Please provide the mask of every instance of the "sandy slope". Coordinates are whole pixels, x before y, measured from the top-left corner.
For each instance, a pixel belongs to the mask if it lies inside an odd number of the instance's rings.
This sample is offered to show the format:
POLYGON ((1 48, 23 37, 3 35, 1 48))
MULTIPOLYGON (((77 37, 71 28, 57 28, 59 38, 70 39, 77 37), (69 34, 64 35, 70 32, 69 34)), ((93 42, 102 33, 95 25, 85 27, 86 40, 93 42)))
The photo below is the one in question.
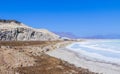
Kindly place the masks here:
POLYGON ((32 66, 34 63, 34 59, 27 55, 23 53, 13 49, 0 49, 1 50, 0 53, 0 74, 14 74, 14 73, 13 69, 17 67, 24 66, 32 66))
POLYGON ((11 42, 0 42, 0 74, 95 74, 94 72, 90 72, 88 69, 80 68, 77 67, 73 65, 68 63, 68 62, 61 60, 57 58, 52 57, 48 55, 47 56, 45 52, 51 51, 58 48, 63 47, 69 44, 70 43, 72 42, 70 41, 71 42, 67 41, 69 42, 59 41, 30 41, 22 42, 24 41, 17 42, 11 41, 13 42, 9 41, 11 42))

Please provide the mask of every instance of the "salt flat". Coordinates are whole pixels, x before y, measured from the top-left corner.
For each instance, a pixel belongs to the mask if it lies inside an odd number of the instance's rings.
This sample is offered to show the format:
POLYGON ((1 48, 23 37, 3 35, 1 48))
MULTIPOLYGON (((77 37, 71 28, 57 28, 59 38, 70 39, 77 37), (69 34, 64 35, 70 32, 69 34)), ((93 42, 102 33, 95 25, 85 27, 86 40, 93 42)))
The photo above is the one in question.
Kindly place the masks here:
POLYGON ((58 49, 51 51, 47 52, 47 54, 49 54, 51 56, 59 58, 68 62, 77 66, 77 67, 81 67, 89 69, 91 71, 99 73, 108 74, 120 74, 120 66, 113 65, 108 63, 101 62, 89 60, 85 58, 82 56, 75 55, 77 54, 71 51, 66 48, 60 48, 62 49, 58 49))

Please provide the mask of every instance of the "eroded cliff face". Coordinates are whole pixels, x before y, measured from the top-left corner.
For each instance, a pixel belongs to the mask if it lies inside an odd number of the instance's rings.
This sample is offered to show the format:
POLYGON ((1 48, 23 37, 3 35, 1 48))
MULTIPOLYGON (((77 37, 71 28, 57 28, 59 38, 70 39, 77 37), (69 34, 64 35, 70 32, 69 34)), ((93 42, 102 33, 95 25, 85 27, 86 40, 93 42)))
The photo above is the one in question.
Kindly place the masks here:
POLYGON ((40 40, 39 41, 43 40, 41 41, 50 40, 55 40, 59 39, 59 36, 47 30, 43 29, 35 29, 27 26, 21 23, 17 23, 13 21, 9 22, 5 22, 1 21, 3 22, 0 21, 0 41, 30 41, 31 40, 36 41, 40 40))

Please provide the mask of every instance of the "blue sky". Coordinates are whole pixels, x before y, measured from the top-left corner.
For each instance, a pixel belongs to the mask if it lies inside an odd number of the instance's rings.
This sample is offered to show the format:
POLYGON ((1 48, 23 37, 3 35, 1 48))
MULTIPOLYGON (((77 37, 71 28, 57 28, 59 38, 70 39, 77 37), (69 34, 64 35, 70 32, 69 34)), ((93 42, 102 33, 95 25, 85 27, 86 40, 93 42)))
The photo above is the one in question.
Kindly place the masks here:
POLYGON ((102 35, 111 34, 120 34, 120 1, 118 0, 1 0, 0 9, 0 18, 3 19, 14 19, 22 22, 26 24, 35 28, 45 28, 51 31, 62 32, 71 32, 75 34, 75 35, 82 36, 102 35))

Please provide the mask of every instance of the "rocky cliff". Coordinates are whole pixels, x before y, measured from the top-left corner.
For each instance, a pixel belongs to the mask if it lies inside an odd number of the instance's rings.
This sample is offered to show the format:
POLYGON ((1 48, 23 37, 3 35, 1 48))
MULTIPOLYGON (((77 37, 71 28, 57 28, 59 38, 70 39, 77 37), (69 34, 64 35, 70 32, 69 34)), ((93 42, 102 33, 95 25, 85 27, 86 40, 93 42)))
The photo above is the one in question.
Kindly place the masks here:
POLYGON ((35 29, 27 26, 20 22, 13 20, 0 20, 0 41, 29 41, 33 40, 34 41, 39 41, 37 40, 41 41, 42 39, 42 41, 49 40, 55 40, 59 39, 59 36, 47 30, 43 29, 35 29))

